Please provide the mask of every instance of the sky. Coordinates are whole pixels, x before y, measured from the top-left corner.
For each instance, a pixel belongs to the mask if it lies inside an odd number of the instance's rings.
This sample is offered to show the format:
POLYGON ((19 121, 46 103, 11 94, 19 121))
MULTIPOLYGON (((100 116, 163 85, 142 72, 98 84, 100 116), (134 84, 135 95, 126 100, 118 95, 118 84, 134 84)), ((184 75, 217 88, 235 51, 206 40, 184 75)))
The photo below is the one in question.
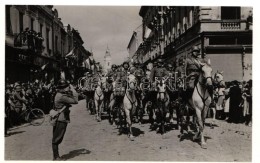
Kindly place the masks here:
POLYGON ((139 15, 140 6, 59 6, 55 5, 54 8, 58 9, 58 14, 62 21, 64 25, 69 24, 74 28, 78 30, 84 42, 83 46, 88 50, 93 52, 95 60, 103 63, 106 50, 108 45, 111 55, 112 59, 112 63, 121 64, 128 55, 127 48, 129 42, 134 30, 142 24, 142 19, 139 15))

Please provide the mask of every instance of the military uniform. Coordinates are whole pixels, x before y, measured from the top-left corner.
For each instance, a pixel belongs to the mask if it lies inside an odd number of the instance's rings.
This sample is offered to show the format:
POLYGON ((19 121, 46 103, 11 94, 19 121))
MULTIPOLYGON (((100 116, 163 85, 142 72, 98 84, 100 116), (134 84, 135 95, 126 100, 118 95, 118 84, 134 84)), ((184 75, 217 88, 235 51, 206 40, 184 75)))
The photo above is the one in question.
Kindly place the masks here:
POLYGON ((201 69, 201 67, 200 63, 206 63, 205 59, 203 59, 199 57, 200 53, 200 51, 197 46, 194 46, 192 51, 192 55, 186 59, 186 66, 187 82, 187 88, 193 89, 195 86, 195 81, 200 73, 201 69))
POLYGON ((69 117, 70 112, 69 107, 71 107, 71 104, 77 104, 78 102, 78 95, 73 86, 69 85, 65 80, 61 79, 58 83, 57 88, 58 90, 56 94, 54 99, 54 103, 55 109, 59 111, 60 110, 64 107, 66 107, 59 115, 57 120, 53 128, 53 137, 52 141, 53 159, 56 160, 60 160, 60 158, 58 148, 59 145, 62 141, 66 131, 67 125, 70 121, 70 115, 69 117), (69 88, 70 86, 70 90, 69 88))
POLYGON ((162 67, 159 67, 155 68, 153 72, 151 72, 150 76, 151 74, 151 79, 154 83, 155 80, 155 77, 160 77, 158 78, 162 77, 165 77, 169 75, 169 73, 166 68, 162 67))

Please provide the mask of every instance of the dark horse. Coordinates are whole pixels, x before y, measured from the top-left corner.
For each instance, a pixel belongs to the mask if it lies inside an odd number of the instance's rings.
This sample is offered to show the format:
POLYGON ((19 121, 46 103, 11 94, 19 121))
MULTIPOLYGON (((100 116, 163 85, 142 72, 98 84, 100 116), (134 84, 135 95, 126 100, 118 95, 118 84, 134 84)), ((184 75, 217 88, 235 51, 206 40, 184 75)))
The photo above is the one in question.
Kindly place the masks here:
POLYGON ((156 118, 158 123, 160 123, 161 134, 164 135, 165 131, 165 125, 164 127, 166 120, 166 116, 168 107, 170 100, 169 96, 167 92, 166 86, 166 82, 167 78, 161 77, 163 78, 157 78, 156 76, 155 80, 158 81, 155 83, 159 83, 157 85, 157 95, 156 99, 157 107, 155 112, 156 114, 156 118))

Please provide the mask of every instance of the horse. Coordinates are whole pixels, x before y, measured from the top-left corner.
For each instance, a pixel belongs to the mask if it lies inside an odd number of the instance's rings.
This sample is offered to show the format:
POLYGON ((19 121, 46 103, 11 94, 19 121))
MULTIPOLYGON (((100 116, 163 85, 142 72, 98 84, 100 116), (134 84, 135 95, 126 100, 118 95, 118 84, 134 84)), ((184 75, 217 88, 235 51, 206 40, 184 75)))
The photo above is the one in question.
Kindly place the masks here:
POLYGON ((90 114, 94 114, 95 110, 94 109, 93 93, 94 93, 92 90, 92 82, 88 79, 90 78, 84 77, 80 77, 78 81, 78 85, 79 89, 81 89, 84 93, 86 100, 86 107, 90 114))
POLYGON ((151 83, 150 78, 146 77, 143 77, 141 80, 140 86, 141 90, 141 101, 143 107, 144 107, 143 111, 148 113, 149 117, 149 119, 150 123, 154 123, 152 121, 152 117, 153 115, 151 110, 152 108, 152 102, 154 100, 152 100, 150 91, 151 87, 151 83))
POLYGON ((107 111, 108 116, 110 111, 109 106, 110 100, 110 96, 113 90, 113 87, 111 81, 107 78, 109 77, 101 77, 102 86, 104 95, 104 99, 103 106, 104 110, 107 111))
POLYGON ((170 103, 168 107, 169 107, 169 122, 172 123, 173 123, 173 116, 174 110, 175 110, 177 118, 177 124, 176 128, 178 129, 179 124, 178 111, 179 113, 178 105, 178 101, 177 103, 179 92, 179 90, 177 90, 177 72, 175 72, 173 77, 172 73, 168 78, 167 82, 166 80, 166 85, 170 100, 170 103))
POLYGON ((126 118, 126 121, 128 125, 128 135, 131 141, 133 141, 134 137, 132 131, 132 116, 135 114, 138 103, 135 95, 135 91, 137 87, 137 81, 135 76, 131 74, 127 76, 127 87, 123 101, 123 106, 126 118))
POLYGON ((101 116, 102 108, 104 97, 103 89, 102 84, 101 78, 100 80, 99 78, 97 85, 96 90, 95 88, 94 99, 96 111, 96 119, 99 123, 101 120, 101 116))
POLYGON ((215 90, 216 94, 215 92, 216 104, 216 108, 213 107, 213 123, 215 120, 216 116, 216 112, 219 111, 224 110, 224 105, 225 93, 224 95, 225 89, 225 84, 223 74, 223 72, 219 72, 217 71, 214 76, 214 80, 216 88, 215 90), (217 110, 214 110, 215 109, 217 110))
MULTIPOLYGON (((189 133, 191 132, 190 125, 191 127, 190 116, 192 116, 192 112, 191 108, 187 105, 186 100, 187 97, 185 91, 185 77, 176 77, 176 86, 177 94, 175 94, 175 99, 171 104, 176 111, 177 125, 176 129, 179 129, 179 125, 180 127, 180 134, 181 132, 180 139, 184 133, 184 130, 186 130, 188 134, 189 133)), ((195 117, 193 114, 193 121, 195 121, 195 117)))
POLYGON ((166 117, 168 106, 170 101, 169 94, 167 92, 166 82, 168 78, 164 78, 164 77, 159 78, 155 77, 155 78, 157 85, 157 91, 156 102, 157 106, 156 111, 156 119, 158 123, 160 123, 161 134, 164 135, 165 131, 165 126, 164 126, 166 121, 166 117))
POLYGON ((209 59, 207 63, 200 63, 200 71, 198 79, 191 97, 189 97, 188 102, 195 111, 196 117, 197 118, 198 132, 194 135, 193 140, 198 139, 198 138, 200 134, 200 143, 202 148, 205 149, 207 148, 207 145, 205 141, 204 134, 204 125, 210 103, 211 105, 213 90, 213 80, 211 75, 212 71, 212 69, 210 65, 210 61, 209 59))

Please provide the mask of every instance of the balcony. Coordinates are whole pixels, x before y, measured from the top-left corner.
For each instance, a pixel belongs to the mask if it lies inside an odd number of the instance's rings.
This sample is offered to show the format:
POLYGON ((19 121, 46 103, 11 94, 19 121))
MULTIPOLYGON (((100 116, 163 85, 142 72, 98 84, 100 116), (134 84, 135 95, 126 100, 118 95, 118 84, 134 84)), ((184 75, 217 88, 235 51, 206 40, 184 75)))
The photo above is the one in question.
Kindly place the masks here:
POLYGON ((221 22, 221 29, 225 29, 230 30, 228 29, 236 30, 237 28, 237 30, 241 28, 240 23, 241 22, 221 22))
POLYGON ((29 49, 37 53, 37 54, 41 54, 45 48, 43 45, 43 43, 44 39, 41 37, 41 33, 35 33, 37 32, 30 30, 32 31, 25 31, 15 35, 14 42, 14 47, 18 47, 24 49, 29 49))
POLYGON ((206 31, 243 31, 248 30, 247 27, 247 21, 245 20, 201 20, 201 32, 206 31))

